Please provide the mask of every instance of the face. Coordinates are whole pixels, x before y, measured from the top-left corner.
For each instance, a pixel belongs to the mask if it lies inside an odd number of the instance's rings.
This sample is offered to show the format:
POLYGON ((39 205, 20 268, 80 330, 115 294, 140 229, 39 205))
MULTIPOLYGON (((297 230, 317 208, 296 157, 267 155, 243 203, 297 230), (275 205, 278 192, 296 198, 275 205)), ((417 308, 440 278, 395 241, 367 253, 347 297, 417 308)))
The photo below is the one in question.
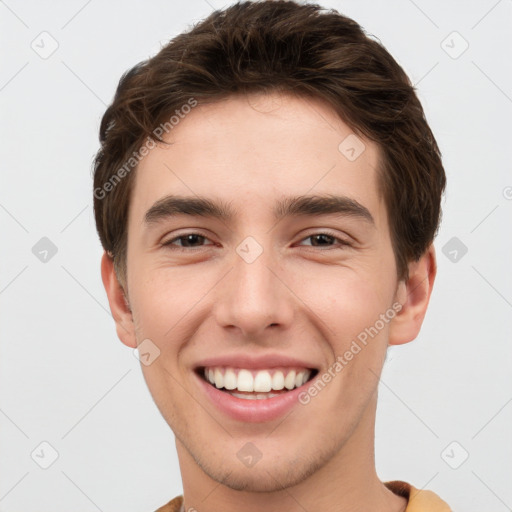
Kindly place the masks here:
POLYGON ((137 168, 128 219, 127 296, 133 317, 133 337, 119 334, 126 344, 145 343, 154 361, 142 367, 148 387, 161 413, 176 435, 180 462, 188 460, 208 476, 234 489, 266 491, 297 483, 350 450, 373 442, 368 433, 374 418, 376 390, 397 308, 397 276, 385 207, 377 186, 378 146, 358 136, 321 101, 281 95, 251 95, 196 107, 172 129, 167 139, 173 145, 153 148, 137 168))

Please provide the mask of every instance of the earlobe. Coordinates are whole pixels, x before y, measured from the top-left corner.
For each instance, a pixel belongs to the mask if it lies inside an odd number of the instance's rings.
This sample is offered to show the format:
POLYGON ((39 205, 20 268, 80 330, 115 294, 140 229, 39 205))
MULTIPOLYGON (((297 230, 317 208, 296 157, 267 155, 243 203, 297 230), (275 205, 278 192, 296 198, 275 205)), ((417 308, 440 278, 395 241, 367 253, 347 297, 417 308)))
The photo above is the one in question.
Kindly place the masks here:
POLYGON ((119 338, 125 345, 133 348, 137 347, 135 332, 132 313, 128 300, 122 287, 119 282, 114 269, 113 260, 105 251, 101 261, 101 275, 104 287, 108 298, 110 309, 116 325, 116 331, 119 338))
POLYGON ((437 270, 435 251, 434 246, 430 245, 428 249, 418 261, 409 263, 409 275, 408 279, 399 283, 396 296, 396 300, 402 304, 402 308, 390 324, 389 337, 389 345, 396 345, 403 344, 414 340, 418 335, 426 313, 437 270))

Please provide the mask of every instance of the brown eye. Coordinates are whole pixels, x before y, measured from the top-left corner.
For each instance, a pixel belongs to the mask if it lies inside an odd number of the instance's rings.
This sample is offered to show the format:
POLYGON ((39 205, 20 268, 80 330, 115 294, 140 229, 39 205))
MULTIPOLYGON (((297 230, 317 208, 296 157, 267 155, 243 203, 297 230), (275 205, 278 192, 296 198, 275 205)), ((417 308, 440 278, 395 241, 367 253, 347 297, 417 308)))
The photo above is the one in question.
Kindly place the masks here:
POLYGON ((309 239, 313 242, 309 246, 315 247, 319 247, 336 248, 336 245, 341 246, 350 246, 350 243, 331 234, 327 233, 315 233, 303 239, 303 241, 309 239))
POLYGON ((209 239, 204 236, 198 233, 188 233, 176 237, 166 242, 162 243, 163 246, 180 248, 195 248, 204 246, 203 242, 209 239), (176 240, 181 242, 179 244, 175 244, 176 240))
POLYGON ((330 245, 335 241, 335 237, 325 234, 316 234, 309 237, 312 241, 317 243, 312 243, 313 246, 321 246, 330 245))

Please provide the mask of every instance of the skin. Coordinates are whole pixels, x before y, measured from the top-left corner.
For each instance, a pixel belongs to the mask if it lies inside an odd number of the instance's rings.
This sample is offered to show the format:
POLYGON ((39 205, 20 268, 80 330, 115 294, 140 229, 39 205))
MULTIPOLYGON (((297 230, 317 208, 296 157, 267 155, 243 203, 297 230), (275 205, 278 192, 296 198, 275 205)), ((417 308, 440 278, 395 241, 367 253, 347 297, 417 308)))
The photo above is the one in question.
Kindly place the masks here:
POLYGON ((128 221, 127 288, 124 293, 107 254, 102 257, 102 276, 120 341, 133 348, 148 338, 161 349, 160 356, 149 366, 142 365, 145 380, 161 413, 174 432, 183 481, 185 510, 210 511, 358 511, 403 511, 407 502, 387 489, 376 474, 374 456, 374 430, 378 383, 388 346, 410 342, 417 336, 425 315, 436 272, 435 252, 432 245, 418 261, 409 263, 409 280, 398 282, 385 205, 376 185, 380 151, 376 144, 360 136, 366 150, 354 161, 349 161, 337 148, 353 131, 321 100, 273 94, 232 97, 217 103, 195 107, 168 135, 171 146, 160 145, 148 154, 137 168, 128 221), (306 405, 296 404, 287 417, 256 423, 240 422, 221 413, 199 388, 192 370, 201 358, 243 351, 250 354, 276 353, 300 357, 324 373, 362 331, 374 324, 396 301, 403 305, 401 311, 306 405), (370 210, 373 224, 357 216, 333 215, 290 217, 276 221, 271 212, 276 201, 288 195, 333 194, 347 196, 370 210), (206 197, 231 203, 237 214, 231 221, 181 215, 147 226, 143 216, 155 202, 169 194, 206 197), (250 264, 238 255, 236 247, 250 235, 262 246, 263 253, 250 264), (256 465, 247 468, 236 455, 247 442, 252 442, 263 455, 256 465), (188 246, 178 237, 192 232, 203 235, 188 246), (323 241, 310 236, 327 232, 336 238, 323 241), (352 245, 340 245, 338 238, 352 245))

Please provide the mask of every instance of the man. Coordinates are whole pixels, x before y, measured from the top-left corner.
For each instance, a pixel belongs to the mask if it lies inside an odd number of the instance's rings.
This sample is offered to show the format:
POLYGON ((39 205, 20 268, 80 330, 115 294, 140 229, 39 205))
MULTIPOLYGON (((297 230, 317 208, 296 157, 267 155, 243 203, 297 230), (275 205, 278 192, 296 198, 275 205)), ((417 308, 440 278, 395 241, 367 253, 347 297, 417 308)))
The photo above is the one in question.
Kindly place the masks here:
POLYGON ((421 328, 437 271, 433 242, 438 227, 445 177, 439 150, 408 77, 385 49, 366 36, 358 24, 334 11, 324 12, 319 6, 283 1, 243 2, 214 13, 122 77, 114 101, 104 115, 100 130, 101 147, 95 160, 94 191, 97 228, 103 245, 102 276, 120 341, 140 351, 144 376, 157 406, 175 434, 184 492, 158 511, 369 511, 446 511, 450 508, 435 494, 400 481, 380 482, 374 466, 374 431, 378 383, 388 346, 412 342, 421 328))

